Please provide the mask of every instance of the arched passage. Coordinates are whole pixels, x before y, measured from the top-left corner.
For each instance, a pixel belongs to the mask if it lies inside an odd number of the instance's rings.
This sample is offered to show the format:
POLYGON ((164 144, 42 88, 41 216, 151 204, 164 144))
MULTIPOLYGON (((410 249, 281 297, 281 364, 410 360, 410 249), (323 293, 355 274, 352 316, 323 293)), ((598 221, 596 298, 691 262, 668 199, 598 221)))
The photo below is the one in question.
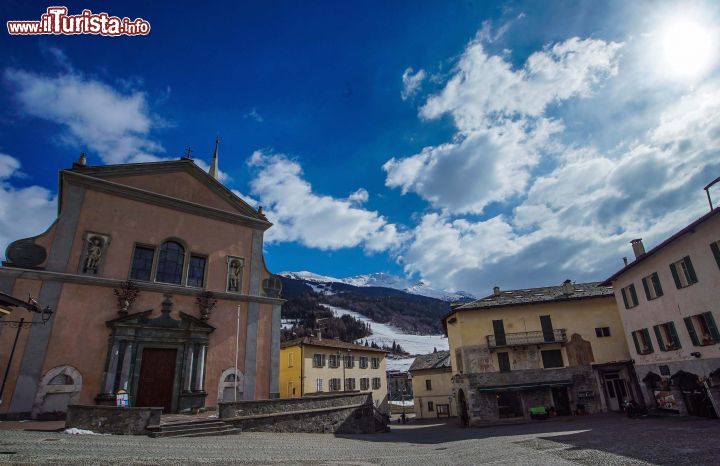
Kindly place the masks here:
POLYGON ((243 399, 243 390, 244 376, 242 372, 233 368, 227 368, 220 376, 218 390, 218 402, 230 402, 243 399))
POLYGON ((67 411, 67 406, 78 402, 82 385, 82 377, 79 371, 70 365, 56 367, 49 370, 45 373, 40 382, 33 407, 32 418, 63 418, 67 411))

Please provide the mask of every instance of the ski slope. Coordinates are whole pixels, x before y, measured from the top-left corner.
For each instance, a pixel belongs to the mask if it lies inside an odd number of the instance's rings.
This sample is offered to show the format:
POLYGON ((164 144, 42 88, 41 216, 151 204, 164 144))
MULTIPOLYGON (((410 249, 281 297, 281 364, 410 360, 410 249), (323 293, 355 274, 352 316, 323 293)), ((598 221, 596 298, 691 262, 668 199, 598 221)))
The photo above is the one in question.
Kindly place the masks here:
POLYGON ((392 370, 407 371, 412 363, 415 355, 432 353, 436 349, 439 351, 449 349, 447 338, 442 335, 417 335, 404 333, 400 330, 390 325, 378 323, 356 312, 333 306, 323 304, 323 306, 331 310, 336 317, 340 317, 343 315, 349 315, 371 325, 372 335, 356 341, 356 343, 362 343, 366 340, 370 342, 374 342, 380 346, 386 345, 392 346, 393 341, 400 345, 404 351, 410 353, 413 357, 399 358, 394 358, 391 356, 386 357, 386 368, 388 371, 392 370))

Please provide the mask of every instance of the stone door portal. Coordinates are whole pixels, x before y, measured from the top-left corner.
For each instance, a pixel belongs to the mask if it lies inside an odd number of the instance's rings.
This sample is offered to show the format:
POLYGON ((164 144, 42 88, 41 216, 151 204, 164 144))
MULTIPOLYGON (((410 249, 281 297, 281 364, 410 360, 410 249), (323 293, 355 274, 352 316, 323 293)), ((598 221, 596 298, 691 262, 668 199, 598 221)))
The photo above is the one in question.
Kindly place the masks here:
POLYGON ((155 348, 143 348, 142 359, 136 406, 147 407, 164 407, 164 413, 170 413, 172 410, 172 403, 175 374, 175 366, 177 353, 177 349, 155 348))

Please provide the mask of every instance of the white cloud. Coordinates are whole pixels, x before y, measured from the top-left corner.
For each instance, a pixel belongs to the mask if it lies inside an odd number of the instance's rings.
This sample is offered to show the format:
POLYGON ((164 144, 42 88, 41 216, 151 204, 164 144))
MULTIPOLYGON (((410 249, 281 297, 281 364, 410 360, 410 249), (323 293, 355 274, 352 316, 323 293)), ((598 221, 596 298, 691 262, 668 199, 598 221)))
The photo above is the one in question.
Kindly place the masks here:
POLYGON ((136 92, 122 93, 106 84, 75 73, 67 73, 52 78, 16 69, 7 69, 4 76, 16 91, 15 96, 25 114, 57 123, 65 129, 64 138, 69 143, 96 153, 107 163, 157 160, 157 154, 163 152, 162 146, 150 138, 150 131, 160 123, 150 114, 144 93, 136 92))
POLYGON ((406 100, 414 95, 419 91, 423 81, 427 76, 425 70, 421 69, 414 73, 413 72, 413 68, 407 68, 402 75, 402 79, 403 87, 401 93, 401 99, 406 100))
POLYGON ((12 187, 8 179, 18 176, 21 165, 17 159, 5 154, 0 154, 0 255, 4 255, 5 249, 9 243, 18 239, 37 235, 46 230, 56 217, 57 207, 57 198, 48 190, 38 186, 31 186, 20 188, 12 187))
POLYGON ((310 184, 303 177, 301 166, 296 162, 281 154, 272 154, 256 151, 248 162, 257 172, 250 184, 253 195, 264 208, 266 216, 274 225, 267 233, 266 240, 270 242, 296 241, 308 247, 329 250, 360 246, 370 253, 393 249, 399 246, 402 236, 395 225, 390 223, 376 212, 358 207, 359 201, 367 200, 367 192, 362 188, 351 195, 347 200, 314 193, 310 184))
POLYGON ((242 116, 244 117, 242 118, 251 119, 259 123, 263 123, 264 119, 260 113, 259 113, 255 107, 254 107, 248 112, 247 112, 242 116))

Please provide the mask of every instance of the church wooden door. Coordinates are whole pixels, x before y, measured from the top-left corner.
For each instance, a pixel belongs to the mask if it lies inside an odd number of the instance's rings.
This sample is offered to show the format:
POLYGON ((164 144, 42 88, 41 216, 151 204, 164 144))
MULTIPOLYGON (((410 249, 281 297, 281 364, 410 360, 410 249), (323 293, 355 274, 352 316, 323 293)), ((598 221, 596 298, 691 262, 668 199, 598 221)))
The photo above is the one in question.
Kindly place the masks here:
POLYGON ((172 397, 174 385, 177 349, 155 348, 144 348, 143 350, 138 393, 135 405, 141 407, 164 407, 163 413, 170 413, 172 409, 172 397))

